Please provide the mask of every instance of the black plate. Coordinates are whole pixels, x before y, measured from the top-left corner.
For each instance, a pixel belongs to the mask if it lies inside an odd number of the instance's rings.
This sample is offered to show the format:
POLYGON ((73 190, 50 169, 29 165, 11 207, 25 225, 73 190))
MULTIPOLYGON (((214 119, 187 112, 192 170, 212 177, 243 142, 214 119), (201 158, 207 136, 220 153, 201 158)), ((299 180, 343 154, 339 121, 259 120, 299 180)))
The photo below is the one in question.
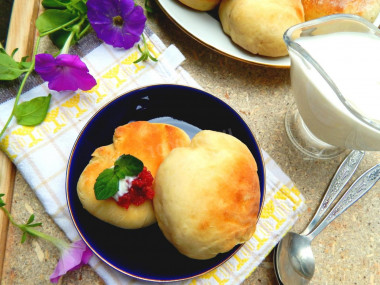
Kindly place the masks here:
POLYGON ((177 251, 165 238, 156 224, 143 229, 133 230, 127 230, 116 227, 99 220, 84 210, 77 195, 76 187, 80 174, 88 163, 94 150, 101 146, 111 144, 115 128, 128 122, 142 120, 148 121, 157 118, 168 117, 185 122, 200 129, 206 129, 229 133, 243 141, 249 147, 257 162, 261 193, 260 210, 265 193, 264 168, 260 149, 254 137, 249 128, 242 119, 234 110, 221 100, 203 91, 188 87, 176 85, 156 85, 132 91, 113 100, 96 113, 85 126, 79 135, 72 150, 68 164, 66 181, 67 201, 72 219, 81 237, 96 255, 113 268, 125 274, 141 279, 155 281, 170 281, 181 280, 194 277, 209 271, 220 265, 227 260, 239 249, 239 245, 230 251, 208 260, 196 260, 188 258, 177 251))

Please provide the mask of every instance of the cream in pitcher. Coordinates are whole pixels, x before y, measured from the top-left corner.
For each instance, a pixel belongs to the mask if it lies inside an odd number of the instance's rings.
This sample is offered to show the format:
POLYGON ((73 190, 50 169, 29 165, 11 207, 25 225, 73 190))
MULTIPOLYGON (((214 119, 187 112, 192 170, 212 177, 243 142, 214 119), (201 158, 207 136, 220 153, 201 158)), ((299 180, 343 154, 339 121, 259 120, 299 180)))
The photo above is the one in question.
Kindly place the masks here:
POLYGON ((380 128, 374 127, 380 125, 380 75, 378 69, 380 62, 380 37, 373 34, 356 32, 338 32, 336 33, 297 38, 295 42, 308 52, 312 57, 325 71, 338 88, 346 101, 359 114, 372 121, 372 125, 366 123, 350 112, 340 100, 333 90, 317 70, 290 48, 289 52, 292 62, 291 74, 292 86, 298 108, 303 120, 312 133, 320 139, 327 143, 352 149, 373 150, 380 150, 380 128))

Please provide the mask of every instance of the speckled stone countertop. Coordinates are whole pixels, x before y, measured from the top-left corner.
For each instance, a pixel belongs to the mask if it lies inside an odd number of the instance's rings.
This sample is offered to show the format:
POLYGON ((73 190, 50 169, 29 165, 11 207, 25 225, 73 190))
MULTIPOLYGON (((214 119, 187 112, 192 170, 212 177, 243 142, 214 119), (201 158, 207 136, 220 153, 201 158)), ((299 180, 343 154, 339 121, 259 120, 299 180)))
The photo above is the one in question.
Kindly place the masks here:
MULTIPOLYGON (((187 35, 167 18, 159 8, 155 7, 156 14, 148 19, 148 25, 162 40, 166 45, 175 44, 185 56, 186 60, 182 65, 204 89, 223 100, 235 109, 247 122, 260 144, 290 177, 306 199, 307 209, 292 230, 298 232, 302 231, 314 213, 333 175, 345 155, 327 161, 307 159, 294 149, 286 135, 284 124, 284 116, 293 99, 290 87, 289 70, 264 67, 243 63, 219 54, 205 47, 187 35)), ((380 284, 380 221, 378 217, 380 210, 380 182, 373 189, 316 237, 312 244, 316 262, 316 271, 311 284, 380 284)), ((31 239, 20 245, 21 234, 11 225, 8 234, 7 247, 1 284, 49 284, 49 277, 55 267, 59 254, 54 246, 42 240, 31 239)), ((24 221, 31 213, 35 213, 37 220, 43 222, 43 231, 60 238, 66 237, 52 221, 20 174, 17 173, 12 208, 12 213, 17 220, 24 221)), ((243 284, 276 284, 271 253, 243 284)), ((84 266, 79 270, 69 273, 60 280, 60 284, 103 284, 103 282, 89 266, 84 266)), ((366 169, 380 162, 380 152, 368 152, 354 177, 358 177, 366 169)))

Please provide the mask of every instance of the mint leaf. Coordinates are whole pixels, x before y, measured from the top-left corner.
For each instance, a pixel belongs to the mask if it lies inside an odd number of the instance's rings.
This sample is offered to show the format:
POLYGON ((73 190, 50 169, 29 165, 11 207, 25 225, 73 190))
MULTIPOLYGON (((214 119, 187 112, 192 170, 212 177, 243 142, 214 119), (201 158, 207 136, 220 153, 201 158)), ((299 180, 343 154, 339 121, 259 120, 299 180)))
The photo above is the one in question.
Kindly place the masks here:
POLYGON ((123 154, 115 161, 113 168, 109 168, 100 173, 97 179, 94 186, 95 195, 96 199, 100 200, 104 200, 109 198, 113 196, 118 192, 119 188, 119 180, 124 178, 127 176, 136 176, 142 171, 144 166, 142 161, 135 157, 131 155, 127 155, 123 154))
POLYGON ((94 187, 95 192, 95 196, 97 200, 104 200, 109 198, 116 194, 118 192, 119 184, 119 179, 114 170, 114 169, 109 168, 111 169, 106 169, 102 172, 100 174, 96 180, 94 187))
POLYGON ((127 155, 123 154, 116 160, 115 165, 114 171, 116 172, 117 176, 121 179, 125 177, 126 176, 137 176, 143 169, 143 162, 135 157, 131 155, 127 155))
POLYGON ((18 124, 25 126, 34 126, 39 124, 45 119, 50 104, 51 94, 47 95, 49 96, 43 97, 37 97, 29 101, 24 102, 20 104, 16 107, 14 115, 15 115, 18 124))

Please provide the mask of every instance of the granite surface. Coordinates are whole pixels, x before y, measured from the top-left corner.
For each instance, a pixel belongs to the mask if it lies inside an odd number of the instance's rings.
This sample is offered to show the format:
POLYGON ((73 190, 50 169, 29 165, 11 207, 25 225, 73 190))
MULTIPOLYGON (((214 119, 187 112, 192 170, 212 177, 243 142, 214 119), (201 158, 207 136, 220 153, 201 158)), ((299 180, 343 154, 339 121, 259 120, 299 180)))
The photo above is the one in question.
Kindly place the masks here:
MULTIPOLYGON (((291 178, 306 199, 307 209, 292 230, 300 233, 313 215, 328 184, 344 155, 330 160, 312 160, 301 155, 291 144, 286 135, 284 124, 285 113, 294 100, 290 88, 289 70, 264 67, 240 62, 219 54, 203 46, 187 35, 167 18, 159 8, 155 7, 156 14, 148 19, 148 25, 163 41, 166 45, 175 44, 185 56, 186 60, 182 65, 204 89, 223 100, 235 109, 247 122, 260 144, 291 178)), ((311 284, 380 284, 380 221, 377 216, 380 211, 380 182, 372 190, 321 233, 312 243, 316 261, 316 271, 311 284)), ((41 240, 31 239, 20 245, 21 236, 19 231, 11 226, 9 230, 3 274, 1 281, 1 285, 22 284, 49 284, 49 277, 60 255, 53 246, 41 240)), ((31 213, 35 213, 37 221, 42 222, 44 232, 65 239, 63 234, 46 213, 32 191, 21 176, 17 174, 12 207, 12 213, 18 221, 25 221, 31 213)), ((271 254, 270 254, 243 284, 276 284, 271 254)), ((60 284, 104 284, 88 265, 74 272, 70 272, 60 280, 60 284)), ((380 152, 368 152, 354 177, 358 177, 362 172, 380 161, 380 152)))

